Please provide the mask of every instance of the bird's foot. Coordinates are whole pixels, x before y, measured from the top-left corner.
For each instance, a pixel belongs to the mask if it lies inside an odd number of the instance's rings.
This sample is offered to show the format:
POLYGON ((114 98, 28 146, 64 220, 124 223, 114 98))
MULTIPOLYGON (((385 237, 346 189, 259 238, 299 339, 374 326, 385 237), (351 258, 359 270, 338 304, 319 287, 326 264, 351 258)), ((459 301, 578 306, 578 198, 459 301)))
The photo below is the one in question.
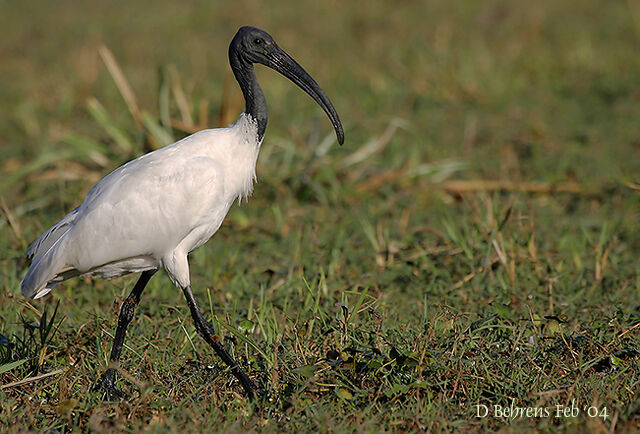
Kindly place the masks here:
POLYGON ((264 404, 268 399, 268 393, 266 389, 259 382, 255 382, 247 376, 241 371, 244 377, 244 378, 240 380, 241 384, 247 395, 249 401, 259 404, 264 404))
POLYGON ((107 402, 118 401, 119 401, 126 396, 124 392, 118 389, 114 386, 110 386, 112 387, 106 387, 102 389, 102 399, 107 402))
POLYGON ((115 370, 109 368, 94 387, 92 391, 97 392, 102 394, 102 399, 105 401, 119 401, 127 395, 125 393, 115 387, 115 370))

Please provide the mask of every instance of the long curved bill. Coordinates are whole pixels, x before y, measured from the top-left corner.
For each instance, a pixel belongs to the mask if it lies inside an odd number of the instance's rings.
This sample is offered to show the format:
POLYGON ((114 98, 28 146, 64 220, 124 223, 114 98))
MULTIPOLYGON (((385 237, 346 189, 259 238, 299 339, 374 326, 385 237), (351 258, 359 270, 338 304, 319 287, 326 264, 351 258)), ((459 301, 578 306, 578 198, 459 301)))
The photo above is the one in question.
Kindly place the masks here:
POLYGON ((302 89, 314 99, 323 109, 328 116, 335 130, 338 142, 341 146, 344 142, 344 131, 339 117, 333 105, 330 100, 314 79, 292 58, 273 41, 267 54, 267 60, 263 64, 277 71, 288 78, 302 89))

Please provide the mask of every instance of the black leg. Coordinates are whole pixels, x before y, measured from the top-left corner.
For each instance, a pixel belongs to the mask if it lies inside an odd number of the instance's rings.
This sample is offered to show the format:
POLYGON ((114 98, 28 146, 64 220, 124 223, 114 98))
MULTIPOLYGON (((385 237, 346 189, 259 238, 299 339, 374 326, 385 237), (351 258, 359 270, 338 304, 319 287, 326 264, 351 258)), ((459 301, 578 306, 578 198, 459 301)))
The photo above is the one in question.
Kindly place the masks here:
POLYGON ((214 350, 217 354, 231 370, 234 376, 239 380, 250 400, 253 400, 255 392, 259 390, 255 383, 242 371, 240 367, 220 342, 211 324, 205 320, 197 304, 190 286, 187 286, 183 291, 186 298, 197 330, 205 340, 214 350))
MULTIPOLYGON (((141 294, 150 279, 157 270, 149 270, 143 272, 130 294, 122 304, 119 316, 117 328, 110 357, 111 364, 117 363, 121 354, 127 327, 134 315, 135 307, 139 303, 141 294)), ((119 399, 123 396, 123 393, 115 387, 116 369, 110 367, 103 375, 99 383, 97 384, 95 389, 102 391, 104 399, 108 400, 119 399)))

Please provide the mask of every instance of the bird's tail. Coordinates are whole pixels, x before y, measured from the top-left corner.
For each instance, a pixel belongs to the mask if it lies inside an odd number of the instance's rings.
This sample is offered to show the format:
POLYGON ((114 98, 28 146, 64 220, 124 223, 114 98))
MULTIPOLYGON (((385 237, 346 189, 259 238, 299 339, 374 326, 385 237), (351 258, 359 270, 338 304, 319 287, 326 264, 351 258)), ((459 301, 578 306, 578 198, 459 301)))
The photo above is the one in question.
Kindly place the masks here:
POLYGON ((21 283, 21 291, 23 296, 37 299, 47 294, 61 281, 79 273, 73 273, 74 269, 66 265, 63 253, 66 236, 72 226, 78 211, 78 207, 50 228, 29 246, 25 256, 34 260, 21 283))
POLYGON ((60 281, 64 280, 72 275, 74 270, 66 265, 64 259, 55 249, 51 249, 41 256, 35 257, 21 284, 21 291, 23 296, 36 299, 42 297, 50 292, 60 281))

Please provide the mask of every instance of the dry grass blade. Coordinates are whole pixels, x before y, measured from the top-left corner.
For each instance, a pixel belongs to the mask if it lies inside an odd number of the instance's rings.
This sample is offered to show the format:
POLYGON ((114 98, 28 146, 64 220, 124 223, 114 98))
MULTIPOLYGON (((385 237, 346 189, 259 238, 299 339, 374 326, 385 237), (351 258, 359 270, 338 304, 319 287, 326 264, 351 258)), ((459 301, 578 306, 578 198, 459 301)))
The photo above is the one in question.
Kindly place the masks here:
POLYGON ((164 129, 157 122, 150 114, 143 110, 141 119, 142 119, 145 127, 148 132, 148 137, 153 149, 157 149, 167 145, 173 142, 172 136, 164 129))
POLYGON ((489 269, 500 260, 498 259, 494 259, 486 266, 478 267, 476 270, 468 274, 454 284, 450 289, 455 290, 460 288, 476 276, 488 269, 489 269))
POLYGON ((193 125, 189 126, 182 121, 178 119, 171 119, 170 122, 170 126, 175 129, 186 133, 191 134, 195 133, 205 128, 206 127, 201 127, 200 124, 196 125, 193 125))
POLYGON ((398 128, 403 122, 402 120, 395 118, 390 121, 385 130, 380 136, 372 139, 356 151, 344 158, 341 164, 341 168, 345 168, 359 163, 368 159, 370 156, 383 150, 391 140, 398 128))
POLYGON ((468 274, 461 279, 457 282, 451 287, 451 290, 455 290, 458 289, 468 282, 478 274, 483 272, 484 271, 484 267, 480 267, 474 272, 472 272, 468 274))
POLYGON ((640 322, 637 323, 620 334, 618 335, 618 339, 619 339, 623 336, 632 331, 640 327, 640 322))
POLYGON ((169 66, 169 72, 171 79, 171 90, 182 119, 182 123, 188 128, 192 128, 194 125, 193 119, 191 114, 192 110, 192 105, 186 95, 182 86, 181 79, 178 71, 174 65, 169 66))
POLYGON ((640 5, 637 1, 627 0, 627 4, 632 18, 635 25, 635 28, 639 35, 640 35, 640 5))
POLYGON ((32 183, 46 181, 76 181, 81 180, 88 184, 93 183, 97 183, 105 174, 100 170, 91 170, 84 165, 71 160, 67 160, 61 162, 53 168, 39 171, 33 173, 27 177, 27 182, 32 183))
POLYGON ((14 382, 3 385, 0 386, 0 390, 2 390, 21 385, 36 381, 52 376, 59 374, 67 370, 69 368, 62 368, 51 372, 27 378, 14 382))
POLYGON ((94 163, 102 167, 106 167, 110 165, 110 160, 108 156, 108 150, 106 146, 88 137, 79 135, 74 133, 69 133, 62 141, 62 143, 70 148, 70 150, 75 151, 75 157, 82 157, 89 158, 94 163))
POLYGON ((640 184, 628 182, 625 182, 627 183, 623 183, 629 188, 638 191, 640 191, 640 184))
POLYGON ((413 178, 424 177, 428 177, 432 183, 439 183, 453 174, 458 171, 464 170, 467 166, 466 162, 451 160, 446 160, 428 164, 423 164, 412 168, 408 163, 397 169, 392 169, 370 176, 356 188, 358 192, 364 192, 376 190, 381 185, 408 180, 413 178))
POLYGON ((160 85, 158 91, 159 120, 166 133, 173 136, 171 124, 171 101, 170 94, 171 92, 169 80, 167 80, 161 69, 160 85))
POLYGON ((24 164, 14 171, 8 174, 4 173, 4 178, 0 182, 0 194, 7 190, 12 184, 47 166, 60 161, 76 157, 76 153, 70 150, 65 150, 63 151, 55 152, 51 151, 43 152, 35 158, 24 164))
POLYGON ((399 168, 401 169, 390 170, 382 173, 376 176, 370 178, 366 181, 357 186, 356 189, 359 193, 375 190, 381 186, 381 185, 393 182, 399 179, 406 178, 407 176, 407 168, 399 168))
POLYGON ((116 84, 124 100, 138 127, 142 127, 143 123, 141 116, 141 111, 137 103, 136 97, 128 83, 128 82, 115 58, 110 50, 104 45, 99 46, 99 54, 105 64, 116 84))
POLYGON ((583 193, 583 189, 578 183, 572 182, 551 183, 543 182, 526 182, 504 181, 482 180, 451 180, 443 183, 442 187, 447 193, 458 195, 463 193, 476 192, 511 191, 518 191, 530 193, 538 193, 545 194, 558 192, 578 194, 583 193))
POLYGON ((4 216, 8 223, 10 228, 18 239, 22 244, 22 245, 26 245, 26 241, 22 233, 21 227, 17 221, 14 217, 12 212, 8 207, 5 201, 4 196, 0 196, 0 207, 4 216))
POLYGON ((200 100, 198 110, 199 110, 198 117, 198 126, 201 128, 207 128, 209 121, 209 100, 205 99, 200 100))
POLYGON ((86 102, 88 110, 92 116, 105 130, 118 146, 122 150, 128 153, 133 152, 133 145, 130 139, 124 131, 119 128, 111 118, 109 114, 102 104, 94 97, 90 97, 86 102))

